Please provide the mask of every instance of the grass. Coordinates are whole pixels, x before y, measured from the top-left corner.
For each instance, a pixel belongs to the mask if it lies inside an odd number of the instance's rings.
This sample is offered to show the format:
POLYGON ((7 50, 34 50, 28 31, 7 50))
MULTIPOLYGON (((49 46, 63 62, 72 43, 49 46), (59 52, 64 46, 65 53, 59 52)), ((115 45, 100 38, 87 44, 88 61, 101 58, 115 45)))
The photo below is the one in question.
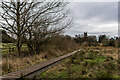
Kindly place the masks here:
MULTIPOLYGON (((106 50, 106 51, 103 55, 103 52, 104 48, 100 47, 96 50, 97 49, 92 49, 95 47, 89 47, 87 48, 86 48, 80 52, 75 55, 72 56, 68 59, 67 59, 57 66, 56 66, 49 70, 44 72, 40 75, 39 74, 38 78, 119 78, 120 80, 120 76, 118 74, 118 69, 119 65, 118 63, 118 59, 114 58, 113 56, 107 55, 106 54, 110 52, 110 49, 112 50, 113 49, 114 51, 118 49, 114 48, 110 48, 109 50, 109 47, 105 48, 106 50)), ((114 53, 113 51, 112 53, 114 53)))
POLYGON ((35 56, 30 56, 22 58, 9 58, 7 59, 9 60, 5 60, 8 58, 4 58, 2 60, 2 73, 5 74, 9 72, 13 72, 18 70, 23 69, 31 65, 33 65, 47 60, 45 59, 44 58, 43 60, 42 55, 33 55, 35 56), (7 63, 5 62, 7 61, 7 63))
MULTIPOLYGON (((16 44, 12 43, 0 43, 0 48, 2 48, 2 54, 7 54, 11 51, 8 51, 11 49, 12 51, 12 47, 13 49, 12 53, 13 51, 16 52, 17 51, 16 44)), ((27 45, 25 44, 23 44, 21 50, 27 50, 27 45)))
MULTIPOLYGON (((18 57, 14 56, 15 53, 14 52, 5 56, 3 55, 2 60, 2 74, 7 74, 7 73, 16 71, 22 69, 27 68, 27 67, 35 64, 40 63, 47 60, 60 56, 61 56, 75 50, 75 48, 74 48, 67 50, 68 49, 62 50, 57 50, 51 47, 50 49, 46 49, 48 50, 43 52, 41 50, 40 54, 36 54, 31 56, 32 55, 28 55, 23 57, 18 57)), ((1 47, 5 47, 5 45, 7 46, 7 45, 13 47, 14 44, 13 44, 9 43, 11 44, 3 44, 4 46, 1 47)), ((3 53, 4 51, 3 49, 2 55, 3 54, 7 54, 8 52, 7 48, 6 51, 5 49, 6 53, 3 53)), ((26 45, 21 46, 24 48, 26 48, 26 45)))

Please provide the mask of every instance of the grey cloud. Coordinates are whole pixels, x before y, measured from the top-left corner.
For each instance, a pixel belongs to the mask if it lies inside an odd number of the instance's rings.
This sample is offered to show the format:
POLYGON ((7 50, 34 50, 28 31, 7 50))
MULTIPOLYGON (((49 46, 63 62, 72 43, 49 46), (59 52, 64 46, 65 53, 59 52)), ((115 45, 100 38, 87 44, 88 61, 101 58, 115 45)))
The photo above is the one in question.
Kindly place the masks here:
POLYGON ((115 3, 107 2, 102 3, 104 2, 96 2, 98 3, 94 2, 87 2, 89 3, 85 2, 86 3, 82 2, 78 2, 80 3, 71 3, 71 6, 70 7, 72 12, 71 12, 74 17, 80 19, 86 19, 99 18, 99 20, 102 19, 103 20, 104 19, 108 21, 109 19, 109 21, 112 20, 117 20, 117 10, 118 12, 117 8, 117 6, 118 8, 117 3, 113 2, 115 3))
POLYGON ((113 34, 117 35, 117 31, 116 31, 118 27, 116 25, 112 25, 109 27, 108 28, 108 24, 115 23, 117 23, 118 19, 118 3, 116 2, 79 2, 75 3, 77 2, 74 2, 70 3, 68 7, 71 9, 71 17, 73 17, 73 23, 74 23, 72 28, 65 33, 69 35, 80 34, 82 32, 87 31, 91 33, 100 34, 104 33, 103 32, 110 35, 113 36, 113 34), (114 30, 111 28, 115 28, 114 30), (104 29, 103 31, 101 29, 103 29, 104 29), (110 28, 112 29, 107 29, 110 28), (98 31, 100 30, 101 30, 102 31, 98 31), (100 26, 98 25, 102 25, 100 26), (100 28, 100 27, 102 28, 100 29, 100 28), (104 25, 106 26, 103 26, 104 25), (99 33, 96 33, 97 32, 99 33))

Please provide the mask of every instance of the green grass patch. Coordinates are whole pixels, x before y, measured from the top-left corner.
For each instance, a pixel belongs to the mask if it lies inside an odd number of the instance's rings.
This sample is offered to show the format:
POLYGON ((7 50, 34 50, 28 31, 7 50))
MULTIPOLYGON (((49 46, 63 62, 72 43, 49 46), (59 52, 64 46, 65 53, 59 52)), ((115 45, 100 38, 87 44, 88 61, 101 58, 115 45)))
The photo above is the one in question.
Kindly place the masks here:
MULTIPOLYGON (((17 48, 15 43, 0 43, 0 48, 2 48, 1 51, 2 49, 2 54, 6 54, 10 52, 10 49, 11 50, 14 50, 12 51, 11 52, 13 52, 17 51, 17 48)), ((21 51, 24 50, 28 50, 28 49, 26 44, 23 44, 21 50, 21 51)))
POLYGON ((101 52, 96 51, 89 49, 85 50, 87 51, 83 50, 80 52, 72 56, 68 59, 66 60, 62 63, 60 64, 64 65, 63 64, 65 65, 61 67, 57 66, 56 67, 55 69, 52 69, 43 73, 38 77, 42 78, 79 78, 77 77, 82 78, 120 78, 120 76, 118 76, 117 69, 117 64, 116 64, 118 60, 116 60, 112 58, 109 56, 107 56, 101 55, 101 52), (65 69, 62 69, 63 68, 65 69))

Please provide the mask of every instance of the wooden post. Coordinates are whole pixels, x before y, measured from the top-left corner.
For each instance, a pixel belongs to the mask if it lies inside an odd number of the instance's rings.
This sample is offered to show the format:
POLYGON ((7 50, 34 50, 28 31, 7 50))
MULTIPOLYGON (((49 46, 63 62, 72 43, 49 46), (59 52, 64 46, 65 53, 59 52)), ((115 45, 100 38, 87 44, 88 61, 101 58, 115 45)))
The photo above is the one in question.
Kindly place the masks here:
MULTIPOLYGON (((6 67, 6 71, 8 72, 8 67, 7 65, 6 67)), ((7 64, 8 63, 7 60, 7 56, 6 58, 6 66, 7 64)))
POLYGON ((7 63, 8 73, 9 71, 9 64, 8 59, 9 61, 9 56, 11 49, 10 47, 9 50, 9 51, 7 55, 7 63))
POLYGON ((12 48, 12 53, 14 50, 14 48, 12 48))

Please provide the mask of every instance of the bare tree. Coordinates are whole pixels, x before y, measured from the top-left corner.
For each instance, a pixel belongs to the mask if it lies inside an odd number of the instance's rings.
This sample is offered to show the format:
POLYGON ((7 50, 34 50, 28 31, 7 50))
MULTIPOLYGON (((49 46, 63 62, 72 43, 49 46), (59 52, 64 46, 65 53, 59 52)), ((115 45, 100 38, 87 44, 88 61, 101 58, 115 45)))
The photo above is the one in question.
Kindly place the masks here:
MULTIPOLYGON (((64 30, 69 24, 70 26, 71 21, 65 20, 66 16, 67 17, 68 11, 65 11, 64 8, 68 3, 64 2, 44 2, 46 1, 40 2, 30 2, 17 0, 13 1, 13 0, 9 2, 2 2, 1 9, 2 7, 2 11, 1 16, 5 21, 5 23, 1 22, 1 24, 2 28, 10 32, 11 33, 16 35, 18 54, 20 54, 22 43, 23 36, 29 43, 30 45, 30 40, 34 40, 38 38, 38 40, 37 40, 38 42, 39 38, 42 39, 47 37, 51 35, 52 34, 57 33, 64 30), (63 25, 63 21, 67 22, 65 23, 67 24, 63 25), (59 23, 61 23, 62 27, 60 27, 59 23)), ((39 44, 40 42, 36 43, 39 44)), ((37 45, 38 47, 40 46, 38 45, 37 45)))
POLYGON ((17 39, 17 44, 18 54, 20 54, 22 44, 21 43, 22 36, 31 25, 34 21, 30 24, 26 26, 26 23, 28 23, 30 19, 31 18, 26 18, 26 17, 30 12, 30 8, 31 10, 39 3, 33 4, 33 2, 29 3, 29 4, 26 2, 21 2, 18 0, 19 1, 15 0, 17 1, 4 2, 3 1, 1 5, 2 11, 1 15, 2 19, 6 22, 1 22, 1 24, 0 24, 2 27, 4 29, 10 32, 10 33, 15 34, 17 38, 16 41, 17 39))
POLYGON ((43 6, 38 9, 42 8, 41 9, 41 10, 46 8, 47 6, 48 10, 47 11, 39 16, 34 23, 28 30, 26 34, 24 35, 24 39, 26 39, 28 47, 31 53, 36 54, 34 53, 39 53, 40 51, 40 46, 45 43, 46 43, 49 38, 50 40, 50 37, 55 35, 56 34, 61 34, 59 33, 64 32, 65 29, 69 27, 70 27, 72 22, 67 18, 68 16, 69 11, 65 9, 65 6, 69 3, 61 2, 45 2, 45 3, 40 5, 43 6))

